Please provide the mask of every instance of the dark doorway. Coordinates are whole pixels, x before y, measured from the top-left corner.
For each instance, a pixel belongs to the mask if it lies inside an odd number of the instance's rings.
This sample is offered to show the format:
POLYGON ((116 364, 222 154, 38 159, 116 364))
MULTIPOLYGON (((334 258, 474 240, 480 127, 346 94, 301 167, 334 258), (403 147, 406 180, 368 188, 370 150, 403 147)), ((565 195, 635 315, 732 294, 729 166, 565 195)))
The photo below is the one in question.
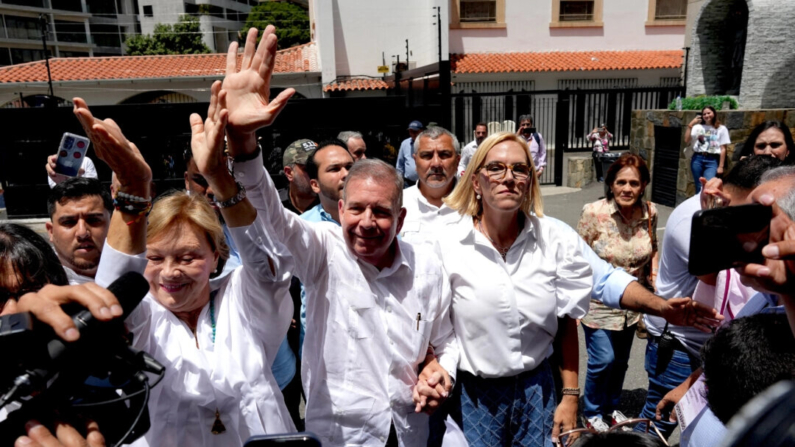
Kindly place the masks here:
POLYGON ((681 132, 681 128, 677 127, 668 127, 654 126, 655 145, 654 162, 653 164, 651 200, 656 203, 672 207, 676 207, 676 197, 678 173, 681 132))
POLYGON ((701 67, 706 95, 739 95, 744 62, 749 12, 746 0, 712 0, 703 10, 697 26, 696 31, 699 41, 701 67))

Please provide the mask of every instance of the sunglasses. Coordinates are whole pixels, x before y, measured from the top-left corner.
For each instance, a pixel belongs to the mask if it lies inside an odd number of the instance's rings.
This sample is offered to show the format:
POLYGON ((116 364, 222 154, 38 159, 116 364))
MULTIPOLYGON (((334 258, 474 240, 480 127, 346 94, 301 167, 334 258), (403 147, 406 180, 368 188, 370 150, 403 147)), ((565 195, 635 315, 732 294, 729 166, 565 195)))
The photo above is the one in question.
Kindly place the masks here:
MULTIPOLYGON (((645 418, 634 418, 617 424, 610 428, 607 432, 628 431, 634 431, 635 427, 639 426, 643 426, 643 433, 649 435, 650 428, 653 429, 653 435, 655 435, 663 442, 665 446, 669 445, 666 439, 656 426, 652 420, 645 418)), ((592 428, 577 428, 560 434, 556 443, 556 447, 576 447, 578 439, 584 434, 590 433, 594 434, 599 433, 592 428)))

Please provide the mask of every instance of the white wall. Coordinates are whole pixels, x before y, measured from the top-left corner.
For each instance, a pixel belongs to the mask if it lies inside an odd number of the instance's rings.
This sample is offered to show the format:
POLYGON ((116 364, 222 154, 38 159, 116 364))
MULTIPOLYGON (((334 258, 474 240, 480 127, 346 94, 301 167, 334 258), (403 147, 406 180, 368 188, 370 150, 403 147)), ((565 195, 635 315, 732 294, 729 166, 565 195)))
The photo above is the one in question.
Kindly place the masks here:
POLYGON ((443 20, 442 35, 442 53, 445 58, 448 53, 447 42, 447 20, 449 8, 449 0, 402 0, 398 2, 389 2, 382 0, 313 0, 314 25, 320 52, 324 83, 328 83, 338 76, 380 76, 376 68, 382 64, 382 51, 385 56, 387 65, 391 66, 393 55, 399 55, 402 62, 406 59, 405 39, 409 39, 410 61, 415 61, 418 67, 438 62, 438 33, 433 6, 441 6, 443 20))
POLYGON ((553 0, 505 0, 506 29, 450 29, 450 53, 484 53, 616 50, 670 50, 683 48, 685 26, 651 27, 644 26, 648 16, 648 0, 604 0, 603 17, 604 26, 600 28, 550 28, 553 0))

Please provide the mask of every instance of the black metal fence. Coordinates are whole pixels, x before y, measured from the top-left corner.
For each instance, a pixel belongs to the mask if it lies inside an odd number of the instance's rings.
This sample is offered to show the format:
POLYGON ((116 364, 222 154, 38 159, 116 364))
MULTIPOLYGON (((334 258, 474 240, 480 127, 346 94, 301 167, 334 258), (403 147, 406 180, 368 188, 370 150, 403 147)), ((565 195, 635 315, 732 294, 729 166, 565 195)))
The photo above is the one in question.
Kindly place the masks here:
POLYGON ((614 136, 612 146, 615 150, 629 148, 631 127, 631 111, 638 109, 657 109, 664 108, 679 95, 683 95, 683 87, 654 87, 650 88, 637 88, 590 90, 514 91, 495 93, 452 93, 452 131, 464 143, 473 140, 475 125, 481 121, 488 124, 490 132, 501 131, 515 132, 518 128, 519 116, 528 114, 533 116, 535 126, 545 140, 547 153, 547 166, 541 178, 541 184, 562 184, 562 161, 562 152, 590 151, 592 146, 587 136, 593 129, 604 124, 614 136))
MULTIPOLYGON (((301 99, 290 101, 273 126, 261 130, 258 134, 265 154, 265 164, 278 186, 287 184, 282 172, 282 152, 293 140, 308 138, 318 142, 337 136, 340 131, 353 130, 361 132, 367 145, 367 155, 394 163, 401 141, 408 137, 406 127, 411 120, 418 119, 424 122, 438 120, 439 108, 428 105, 420 109, 407 109, 403 97, 379 97, 375 98, 345 98, 301 99)), ((16 217, 46 216, 46 196, 49 191, 45 166, 47 156, 56 153, 63 132, 84 134, 70 107, 42 108, 0 109, 0 121, 5 131, 0 139, 0 177, 5 189, 4 195, 9 216, 16 217)), ((190 144, 190 129, 188 119, 191 113, 206 114, 208 103, 185 103, 181 104, 146 104, 91 107, 94 115, 101 118, 113 118, 131 141, 135 142, 152 168, 158 192, 184 187, 183 174, 185 170, 183 154, 190 144), (176 162, 172 170, 162 161, 170 155, 176 162)), ((111 177, 110 169, 98 159, 90 147, 87 155, 94 160, 100 180, 109 184, 111 177)))

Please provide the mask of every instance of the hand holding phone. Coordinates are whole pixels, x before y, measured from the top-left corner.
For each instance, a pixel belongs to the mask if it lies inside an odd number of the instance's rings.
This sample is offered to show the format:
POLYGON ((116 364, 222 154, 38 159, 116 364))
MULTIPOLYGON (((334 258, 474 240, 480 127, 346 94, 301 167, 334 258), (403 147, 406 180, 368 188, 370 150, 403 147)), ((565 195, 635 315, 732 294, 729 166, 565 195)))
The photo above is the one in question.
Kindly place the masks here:
POLYGON ((691 275, 698 276, 714 273, 733 267, 737 263, 764 263, 764 258, 761 252, 763 246, 768 243, 772 213, 771 207, 760 204, 745 205, 698 211, 693 217, 691 231, 688 269, 691 275), (751 246, 751 251, 746 250, 751 246))
POLYGON ((57 154, 55 170, 56 173, 70 177, 74 177, 78 176, 90 143, 89 139, 78 135, 73 134, 66 132, 63 135, 57 154))

